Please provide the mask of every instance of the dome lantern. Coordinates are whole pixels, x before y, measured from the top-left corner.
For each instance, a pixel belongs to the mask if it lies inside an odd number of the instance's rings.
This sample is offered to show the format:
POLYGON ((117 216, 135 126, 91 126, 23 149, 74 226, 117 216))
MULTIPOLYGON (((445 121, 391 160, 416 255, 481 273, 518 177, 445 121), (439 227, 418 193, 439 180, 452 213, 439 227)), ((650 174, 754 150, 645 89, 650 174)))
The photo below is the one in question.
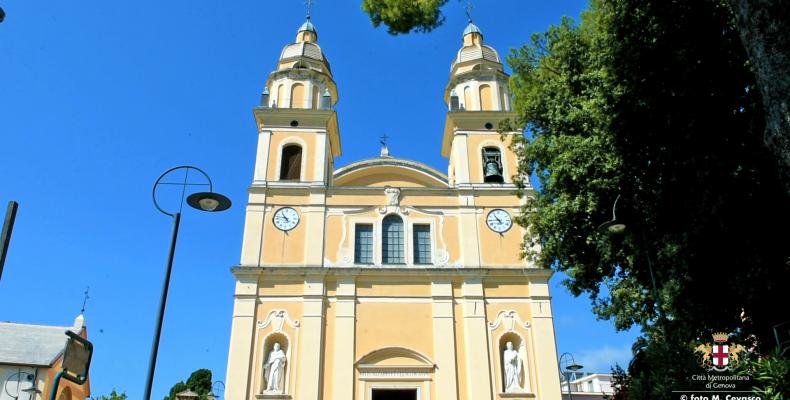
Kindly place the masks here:
POLYGON ((296 42, 316 42, 318 37, 317 31, 314 25, 311 21, 310 16, 307 16, 306 20, 300 27, 297 32, 296 42))
POLYGON ((470 19, 469 23, 463 32, 463 42, 464 46, 470 46, 474 45, 478 46, 482 45, 482 41, 483 37, 482 32, 470 19))

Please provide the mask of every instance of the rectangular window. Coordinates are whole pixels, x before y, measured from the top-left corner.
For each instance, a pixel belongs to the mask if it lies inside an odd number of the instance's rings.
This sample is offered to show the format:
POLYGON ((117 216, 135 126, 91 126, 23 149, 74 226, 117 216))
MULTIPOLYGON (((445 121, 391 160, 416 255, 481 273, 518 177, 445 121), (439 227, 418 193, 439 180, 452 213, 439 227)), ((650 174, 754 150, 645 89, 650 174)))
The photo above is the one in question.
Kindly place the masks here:
POLYGON ((413 240, 414 264, 431 264, 431 232, 430 225, 426 224, 415 224, 413 227, 413 240))
POLYGON ((356 224, 355 227, 354 261, 357 264, 373 264, 373 228, 372 224, 356 224))
POLYGON ((382 262, 385 264, 405 264, 404 247, 404 224, 401 218, 396 215, 389 215, 382 220, 382 262))

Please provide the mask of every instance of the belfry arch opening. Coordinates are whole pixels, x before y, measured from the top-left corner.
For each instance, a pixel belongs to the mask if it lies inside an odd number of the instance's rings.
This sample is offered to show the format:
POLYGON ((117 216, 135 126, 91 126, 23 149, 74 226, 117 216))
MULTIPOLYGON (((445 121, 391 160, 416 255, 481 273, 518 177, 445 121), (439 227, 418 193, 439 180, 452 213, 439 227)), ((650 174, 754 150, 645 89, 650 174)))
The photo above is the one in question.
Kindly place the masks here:
POLYGON ((279 180, 292 180, 296 181, 300 180, 301 175, 302 153, 302 146, 293 144, 283 147, 281 157, 281 162, 279 180))
POLYGON ((502 157, 500 149, 496 147, 486 147, 482 149, 482 163, 484 182, 489 183, 504 183, 502 157))

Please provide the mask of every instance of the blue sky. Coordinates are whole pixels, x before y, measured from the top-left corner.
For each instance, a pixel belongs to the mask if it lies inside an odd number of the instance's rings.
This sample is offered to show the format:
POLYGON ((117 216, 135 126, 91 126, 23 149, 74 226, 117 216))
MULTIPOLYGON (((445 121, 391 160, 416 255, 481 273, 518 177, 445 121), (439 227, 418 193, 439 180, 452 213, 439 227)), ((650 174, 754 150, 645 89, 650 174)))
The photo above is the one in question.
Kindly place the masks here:
MULTIPOLYGON (((199 166, 211 175, 216 189, 232 198, 235 206, 223 213, 209 214, 189 210, 183 215, 153 395, 160 399, 173 384, 197 368, 210 368, 218 379, 224 379, 234 283, 228 268, 239 261, 246 189, 251 181, 257 135, 251 110, 284 45, 292 41, 305 16, 302 1, 236 1, 220 3, 182 0, 122 2, 40 2, 7 0, 2 3, 7 15, 0 29, 0 204, 16 199, 20 207, 0 289, 0 320, 68 326, 79 312, 86 285, 91 293, 86 315, 90 338, 97 346, 91 371, 93 393, 105 394, 115 387, 134 398, 141 398, 172 221, 154 209, 149 193, 158 174, 179 163, 199 166)), ((357 0, 317 1, 312 15, 319 32, 319 42, 329 59, 341 94, 338 107, 343 153, 338 166, 378 154, 378 136, 388 134, 392 155, 417 160, 446 171, 446 161, 439 154, 445 111, 442 95, 466 22, 460 1, 451 0, 445 8, 448 21, 433 33, 393 37, 372 26, 357 0)), ((553 278, 555 323, 559 352, 571 351, 587 370, 604 372, 613 361, 627 362, 634 332, 616 334, 611 323, 595 321, 587 298, 571 298, 553 278)), ((533 1, 529 0, 478 1, 473 15, 487 42, 504 55, 564 15, 577 16, 587 3, 582 0, 533 1)))

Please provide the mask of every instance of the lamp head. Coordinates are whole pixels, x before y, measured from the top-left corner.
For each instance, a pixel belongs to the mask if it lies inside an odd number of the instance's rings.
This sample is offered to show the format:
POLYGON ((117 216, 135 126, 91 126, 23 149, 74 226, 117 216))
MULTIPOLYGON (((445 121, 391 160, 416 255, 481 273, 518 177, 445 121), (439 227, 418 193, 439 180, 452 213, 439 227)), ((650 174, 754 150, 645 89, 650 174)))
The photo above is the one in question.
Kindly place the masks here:
POLYGON ((600 225, 597 229, 600 233, 605 235, 612 236, 618 236, 624 234, 626 227, 625 223, 620 222, 615 219, 604 223, 600 225))
POLYGON ((583 368, 583 366, 575 363, 575 362, 572 364, 567 366, 566 369, 571 371, 575 372, 583 368))
POLYGON ((223 211, 231 207, 231 200, 221 194, 212 192, 200 192, 198 193, 194 193, 187 197, 187 203, 192 207, 201 211, 214 212, 223 211))

